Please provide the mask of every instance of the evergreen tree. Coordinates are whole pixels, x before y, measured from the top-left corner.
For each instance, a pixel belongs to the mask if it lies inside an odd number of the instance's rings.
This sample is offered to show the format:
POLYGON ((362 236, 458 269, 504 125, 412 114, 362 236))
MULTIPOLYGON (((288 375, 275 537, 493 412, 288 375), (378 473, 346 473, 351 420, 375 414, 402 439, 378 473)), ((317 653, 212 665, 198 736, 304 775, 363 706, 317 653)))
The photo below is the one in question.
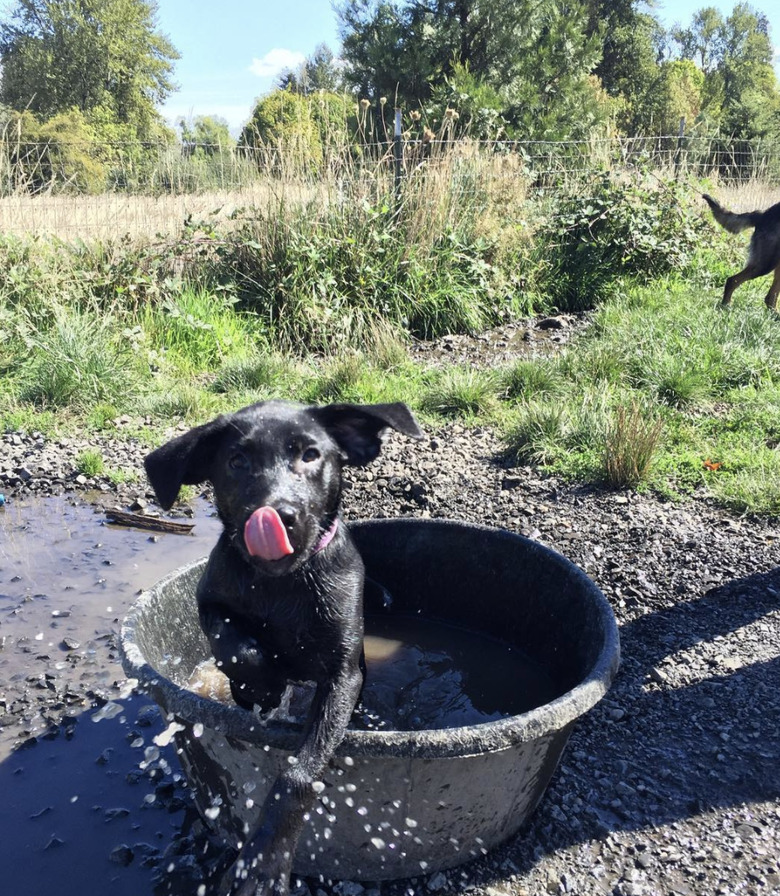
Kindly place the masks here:
MULTIPOLYGON (((599 58, 599 41, 586 33, 587 10, 581 0, 420 0, 397 4, 379 0, 345 0, 339 8, 347 80, 364 96, 375 103, 381 97, 396 98, 409 109, 426 106, 431 97, 453 96, 450 88, 460 80, 490 99, 490 114, 497 112, 495 98, 500 96, 507 128, 518 137, 559 138, 584 134, 605 118, 606 111, 597 82, 589 76, 599 58)), ((471 120, 480 111, 469 108, 471 120)), ((430 109, 440 115, 443 109, 430 109)))
POLYGON ((342 90, 343 86, 341 73, 336 64, 334 54, 326 44, 320 44, 315 49, 314 53, 309 57, 295 70, 287 69, 281 76, 277 87, 283 90, 291 90, 302 95, 307 95, 321 91, 336 93, 342 90))

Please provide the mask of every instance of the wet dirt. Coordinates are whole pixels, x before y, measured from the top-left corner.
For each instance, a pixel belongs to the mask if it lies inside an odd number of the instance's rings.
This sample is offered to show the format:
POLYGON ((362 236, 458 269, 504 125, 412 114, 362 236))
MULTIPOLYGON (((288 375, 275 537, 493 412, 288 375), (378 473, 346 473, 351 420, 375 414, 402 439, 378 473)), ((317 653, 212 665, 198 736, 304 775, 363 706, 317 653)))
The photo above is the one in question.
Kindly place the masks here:
POLYGON ((205 501, 194 505, 195 527, 191 536, 158 534, 106 524, 104 515, 82 498, 20 498, 0 509, 0 794, 0 863, 3 892, 15 896, 51 892, 66 896, 111 892, 112 896, 146 896, 155 892, 154 878, 184 823, 188 798, 173 748, 158 748, 153 740, 164 728, 158 711, 143 698, 130 694, 115 647, 119 623, 138 592, 175 567, 207 554, 220 527, 205 501))

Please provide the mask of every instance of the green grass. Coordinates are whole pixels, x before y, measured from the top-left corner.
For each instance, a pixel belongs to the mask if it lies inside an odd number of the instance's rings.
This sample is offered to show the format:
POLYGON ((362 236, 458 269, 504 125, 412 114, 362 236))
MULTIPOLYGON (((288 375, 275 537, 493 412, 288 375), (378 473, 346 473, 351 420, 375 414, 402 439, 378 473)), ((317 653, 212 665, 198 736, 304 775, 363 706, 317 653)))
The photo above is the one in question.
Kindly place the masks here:
MULTIPOLYGON (((703 493, 739 512, 780 514, 780 318, 764 309, 765 280, 741 286, 730 309, 718 308, 724 275, 733 270, 736 241, 715 239, 677 269, 633 284, 622 269, 604 272, 602 299, 584 336, 552 358, 529 357, 496 369, 434 368, 412 361, 409 340, 446 333, 479 331, 536 302, 553 266, 556 243, 534 243, 535 233, 516 212, 509 228, 476 187, 472 195, 417 196, 396 216, 379 193, 242 211, 213 244, 174 242, 169 259, 146 249, 107 245, 88 251, 44 240, 0 240, 6 276, 0 287, 0 430, 88 430, 153 440, 170 423, 194 424, 257 400, 277 397, 306 402, 407 402, 430 429, 450 419, 497 429, 510 462, 535 464, 567 479, 654 491, 675 500, 703 493), (113 421, 126 414, 131 418, 118 429, 113 421)), ((577 307, 589 304, 585 278, 564 283, 577 307)), ((675 260, 674 233, 665 235, 664 259, 675 260)), ((80 458, 84 470, 97 469, 98 458, 80 458)), ((625 223, 632 224, 635 209, 625 206, 625 223)), ((117 482, 126 473, 102 470, 117 482)))
POLYGON ((127 406, 140 390, 144 372, 138 360, 110 317, 59 308, 51 326, 33 332, 27 337, 28 357, 20 363, 16 372, 19 399, 43 408, 88 410, 97 404, 110 403, 120 407, 127 406))
POLYGON ((495 409, 498 399, 499 381, 491 372, 469 368, 452 367, 437 372, 430 377, 431 382, 420 397, 420 406, 423 411, 435 415, 473 419, 488 415, 495 409))
POLYGON ((83 475, 90 477, 98 476, 105 472, 105 462, 102 453, 95 449, 85 449, 76 457, 76 469, 83 475))

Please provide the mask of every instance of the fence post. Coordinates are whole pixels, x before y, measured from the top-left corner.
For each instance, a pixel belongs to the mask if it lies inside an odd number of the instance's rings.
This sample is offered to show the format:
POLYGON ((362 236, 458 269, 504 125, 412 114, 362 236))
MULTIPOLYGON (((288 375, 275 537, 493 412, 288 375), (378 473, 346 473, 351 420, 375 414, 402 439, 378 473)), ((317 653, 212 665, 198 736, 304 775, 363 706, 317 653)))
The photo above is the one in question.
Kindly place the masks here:
POLYGON ((394 165, 394 191, 396 211, 400 208, 403 153, 402 134, 402 114, 401 109, 396 107, 395 110, 394 133, 393 149, 394 165))
POLYGON ((684 115, 680 119, 677 144, 674 160, 675 174, 675 180, 679 180, 679 176, 682 162, 682 152, 686 120, 684 115))

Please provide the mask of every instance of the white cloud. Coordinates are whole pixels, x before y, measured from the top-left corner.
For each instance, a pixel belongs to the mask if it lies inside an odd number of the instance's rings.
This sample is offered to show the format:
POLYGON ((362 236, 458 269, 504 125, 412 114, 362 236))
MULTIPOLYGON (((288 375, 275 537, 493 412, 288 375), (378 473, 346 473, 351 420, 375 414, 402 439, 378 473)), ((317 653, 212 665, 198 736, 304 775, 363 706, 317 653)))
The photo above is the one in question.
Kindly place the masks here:
POLYGON ((249 71, 258 77, 263 78, 273 77, 285 69, 294 69, 305 60, 305 55, 299 52, 281 48, 274 48, 260 58, 253 58, 249 71))

